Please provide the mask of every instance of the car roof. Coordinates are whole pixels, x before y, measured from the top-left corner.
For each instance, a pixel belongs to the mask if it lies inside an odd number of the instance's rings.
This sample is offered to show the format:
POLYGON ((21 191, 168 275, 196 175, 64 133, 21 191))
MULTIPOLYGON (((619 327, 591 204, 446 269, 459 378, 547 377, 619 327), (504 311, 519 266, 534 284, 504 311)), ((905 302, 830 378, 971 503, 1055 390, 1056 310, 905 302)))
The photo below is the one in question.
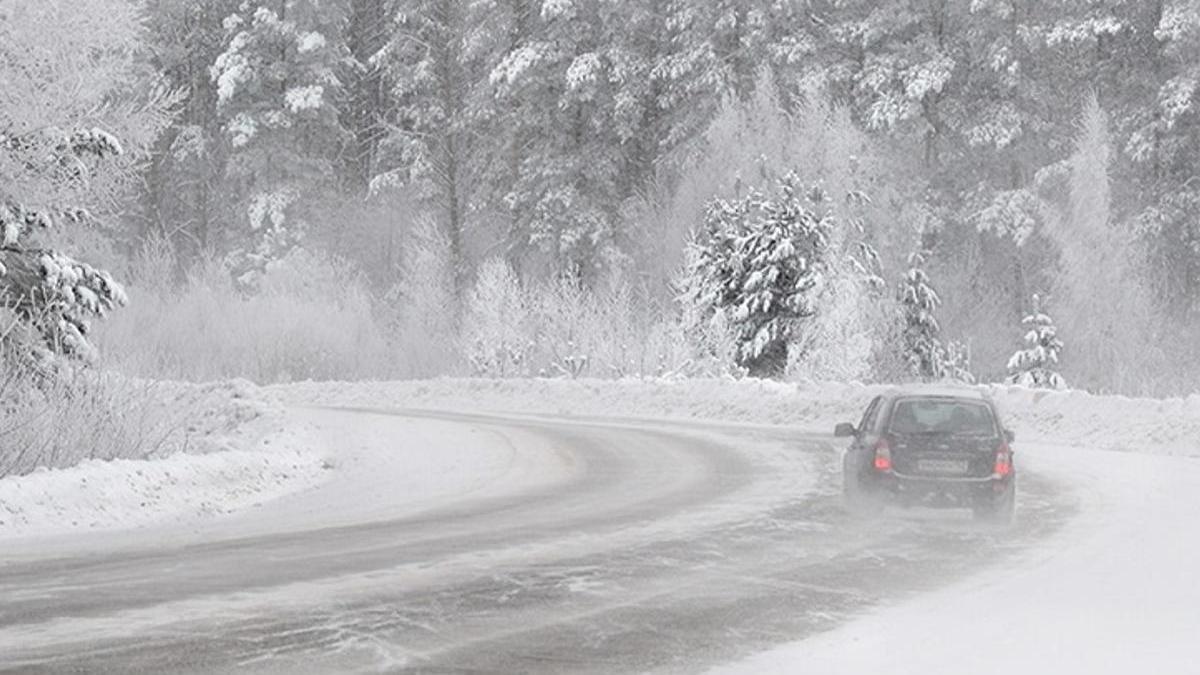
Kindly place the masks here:
POLYGON ((885 395, 891 398, 914 397, 943 397, 982 401, 991 401, 990 397, 981 389, 967 385, 958 385, 951 383, 937 383, 935 384, 912 384, 897 386, 888 390, 885 395))

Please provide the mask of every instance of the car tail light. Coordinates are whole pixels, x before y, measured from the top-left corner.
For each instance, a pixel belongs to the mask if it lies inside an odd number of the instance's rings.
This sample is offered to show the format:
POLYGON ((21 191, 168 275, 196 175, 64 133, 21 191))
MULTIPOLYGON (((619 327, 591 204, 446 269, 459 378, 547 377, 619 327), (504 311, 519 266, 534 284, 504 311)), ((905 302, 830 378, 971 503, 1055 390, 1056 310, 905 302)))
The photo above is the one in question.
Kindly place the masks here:
POLYGON ((879 471, 890 471, 892 468, 892 462, 890 450, 890 446, 885 439, 880 439, 877 443, 874 449, 875 453, 873 464, 875 469, 879 471))
POLYGON ((1012 474, 1013 470, 1012 457, 1012 453, 1010 448, 1007 443, 1002 442, 996 452, 993 474, 999 477, 1006 477, 1012 474))

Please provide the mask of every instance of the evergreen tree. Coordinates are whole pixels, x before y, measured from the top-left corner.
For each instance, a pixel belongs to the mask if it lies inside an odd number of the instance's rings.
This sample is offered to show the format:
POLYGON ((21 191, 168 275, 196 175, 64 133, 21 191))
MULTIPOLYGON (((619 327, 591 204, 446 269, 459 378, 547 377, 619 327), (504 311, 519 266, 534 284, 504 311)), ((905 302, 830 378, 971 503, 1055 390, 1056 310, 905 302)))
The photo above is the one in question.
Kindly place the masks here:
POLYGON ((180 99, 170 126, 156 139, 141 190, 138 218, 141 236, 152 235, 170 241, 186 263, 212 250, 225 250, 227 227, 233 213, 223 184, 228 151, 222 140, 222 121, 217 112, 217 89, 208 68, 225 49, 226 31, 221 22, 238 7, 240 0, 150 0, 145 3, 147 52, 153 69, 144 76, 177 92, 180 99))
POLYGON ((825 268, 825 257, 832 221, 828 199, 818 188, 803 192, 791 173, 779 182, 777 194, 769 197, 752 189, 744 198, 729 201, 720 199, 710 202, 705 221, 704 239, 694 246, 684 298, 704 321, 719 315, 735 332, 738 341, 737 360, 752 376, 778 377, 787 366, 789 344, 798 336, 802 321, 816 313, 815 299, 825 268))
POLYGON ((397 0, 349 0, 348 18, 345 24, 344 39, 348 52, 348 59, 342 71, 342 95, 338 102, 339 120, 353 140, 342 158, 345 182, 359 195, 369 187, 370 182, 381 170, 380 162, 381 146, 395 117, 395 103, 392 80, 386 57, 389 46, 394 38, 397 0))
MULTIPOLYGON (((103 316, 109 311, 128 302, 124 290, 108 273, 55 250, 37 245, 37 231, 54 227, 58 219, 78 222, 88 217, 87 212, 75 204, 54 201, 34 203, 24 201, 25 195, 0 188, 0 303, 13 311, 20 322, 33 330, 31 335, 13 334, 8 327, 0 336, 0 341, 32 339, 36 351, 58 353, 90 360, 95 352, 87 338, 90 318, 103 316)), ((53 172, 63 167, 81 179, 94 171, 103 170, 102 163, 123 153, 123 148, 113 136, 98 128, 72 131, 35 132, 34 136, 0 136, 0 164, 6 164, 22 156, 27 170, 53 172)))
POLYGON ((374 192, 401 185, 410 189, 429 209, 448 244, 455 299, 463 300, 468 277, 467 238, 484 209, 484 185, 493 147, 489 126, 493 103, 486 86, 485 64, 495 42, 479 8, 454 0, 402 0, 391 29, 391 37, 380 58, 389 78, 397 120, 382 142, 383 170, 373 180, 374 192))
POLYGON ((1063 347, 1063 343, 1057 336, 1057 330, 1052 319, 1041 311, 1039 299, 1035 294, 1033 298, 1033 312, 1023 319, 1022 323, 1026 330, 1024 338, 1025 348, 1014 353, 1007 365, 1010 375, 1007 382, 1033 388, 1065 389, 1067 384, 1057 371, 1059 360, 1059 353, 1063 347))
POLYGON ((904 323, 904 342, 905 354, 911 374, 926 380, 938 379, 944 374, 943 363, 943 348, 939 339, 940 327, 933 313, 941 302, 924 269, 925 254, 918 252, 909 257, 909 268, 898 290, 898 299, 903 309, 904 323))
POLYGON ((99 1, 79 4, 62 0, 12 0, 0 12, 0 131, 0 311, 14 313, 17 322, 6 321, 0 337, 4 345, 44 356, 55 353, 88 359, 94 351, 88 339, 90 321, 127 302, 121 286, 107 273, 72 257, 78 250, 83 227, 96 227, 108 221, 134 175, 135 162, 166 122, 169 99, 141 96, 132 88, 140 18, 131 3, 99 1), (112 99, 124 99, 125 103, 113 106, 112 99))
POLYGON ((316 0, 247 0, 223 21, 229 39, 209 71, 217 90, 217 104, 231 156, 226 176, 247 216, 249 228, 235 263, 235 275, 249 283, 271 261, 280 257, 300 240, 315 198, 321 195, 333 174, 333 158, 346 139, 335 106, 340 86, 337 73, 347 54, 340 42, 339 23, 341 17, 334 5, 316 0))

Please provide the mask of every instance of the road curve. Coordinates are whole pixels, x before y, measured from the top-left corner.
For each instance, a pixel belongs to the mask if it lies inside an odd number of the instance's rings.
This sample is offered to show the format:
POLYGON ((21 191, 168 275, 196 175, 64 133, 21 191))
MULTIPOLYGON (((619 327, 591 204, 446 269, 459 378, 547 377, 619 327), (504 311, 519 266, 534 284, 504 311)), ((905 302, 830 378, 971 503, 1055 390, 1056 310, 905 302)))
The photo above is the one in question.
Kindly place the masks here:
POLYGON ((779 428, 597 420, 510 418, 462 414, 344 409, 329 414, 354 417, 356 425, 407 420, 481 429, 509 441, 527 461, 556 462, 573 468, 552 479, 511 491, 483 491, 413 513, 335 525, 294 523, 281 531, 83 552, 46 559, 0 557, 0 672, 690 672, 834 626, 873 605, 942 585, 998 561, 1060 528, 1073 514, 1071 497, 1035 475, 1023 476, 1018 524, 1003 530, 980 529, 959 518, 894 516, 864 522, 847 516, 840 505, 839 457, 828 439, 779 428))

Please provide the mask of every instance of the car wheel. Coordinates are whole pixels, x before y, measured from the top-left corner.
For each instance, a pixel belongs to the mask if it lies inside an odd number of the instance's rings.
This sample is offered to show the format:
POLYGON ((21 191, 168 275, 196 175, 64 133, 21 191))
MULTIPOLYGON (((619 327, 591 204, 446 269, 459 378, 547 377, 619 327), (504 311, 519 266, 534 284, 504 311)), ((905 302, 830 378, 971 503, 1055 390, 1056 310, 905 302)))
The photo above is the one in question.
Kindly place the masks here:
POLYGON ((1011 486, 1008 490, 985 503, 976 505, 973 510, 973 514, 976 520, 996 524, 1008 524, 1013 521, 1015 509, 1015 486, 1011 486))
POLYGON ((852 513, 865 516, 879 513, 883 507, 882 502, 864 488, 856 474, 848 469, 843 471, 843 496, 846 507, 852 513))

